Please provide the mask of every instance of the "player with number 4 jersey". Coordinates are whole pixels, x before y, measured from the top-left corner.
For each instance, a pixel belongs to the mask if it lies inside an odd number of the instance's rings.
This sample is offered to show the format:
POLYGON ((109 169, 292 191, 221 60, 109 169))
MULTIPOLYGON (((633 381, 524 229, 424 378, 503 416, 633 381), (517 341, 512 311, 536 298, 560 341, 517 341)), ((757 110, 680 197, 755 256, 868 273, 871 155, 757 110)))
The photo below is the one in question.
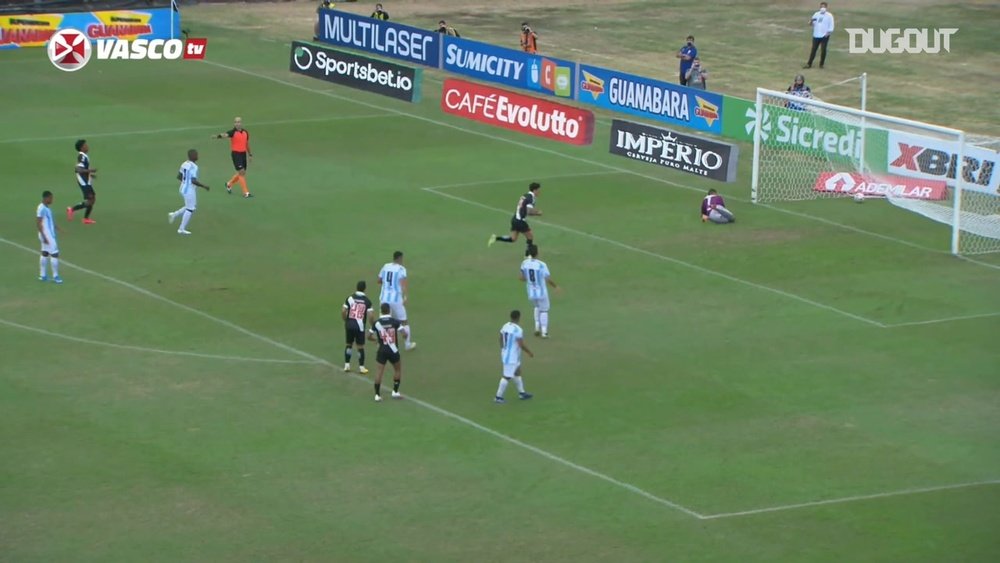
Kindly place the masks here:
POLYGON ((405 349, 410 351, 416 347, 416 343, 412 342, 411 329, 409 325, 406 309, 408 289, 407 271, 403 263, 403 252, 397 250, 393 254, 393 260, 383 266, 378 275, 378 283, 381 287, 379 304, 389 304, 392 318, 398 320, 402 325, 407 327, 405 349))
POLYGON ((371 300, 365 295, 366 281, 359 281, 356 286, 356 292, 347 297, 342 307, 342 317, 345 322, 346 342, 344 371, 348 373, 351 369, 351 359, 353 348, 357 347, 358 357, 359 372, 363 374, 369 373, 365 365, 365 336, 367 324, 372 321, 373 309, 371 300))
POLYGON ((532 245, 527 250, 528 257, 522 262, 519 276, 520 280, 526 282, 528 297, 534 307, 535 335, 544 338, 548 338, 548 326, 550 305, 548 287, 558 290, 558 287, 552 278, 548 267, 546 263, 538 259, 539 251, 538 246, 532 245))

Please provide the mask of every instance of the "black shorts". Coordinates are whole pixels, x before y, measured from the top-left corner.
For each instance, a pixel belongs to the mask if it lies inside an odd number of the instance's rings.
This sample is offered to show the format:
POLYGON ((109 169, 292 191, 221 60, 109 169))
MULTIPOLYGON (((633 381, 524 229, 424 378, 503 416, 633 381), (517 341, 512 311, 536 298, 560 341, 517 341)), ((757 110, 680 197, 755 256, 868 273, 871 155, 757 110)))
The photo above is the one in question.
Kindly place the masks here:
POLYGON ((92 196, 96 195, 96 193, 92 186, 88 184, 89 185, 81 185, 79 186, 83 195, 83 198, 86 199, 90 198, 92 196))
POLYGON ((346 332, 346 345, 351 346, 349 345, 355 344, 359 346, 363 346, 365 342, 365 332, 356 326, 347 327, 346 332))
POLYGON ((527 222, 524 220, 515 217, 511 219, 511 232, 526 233, 532 230, 531 229, 527 222))
POLYGON ((376 362, 381 365, 388 363, 386 362, 393 364, 394 366, 400 364, 400 356, 399 352, 393 352, 390 348, 384 347, 380 347, 376 356, 376 362))
POLYGON ((231 154, 234 167, 237 171, 247 169, 247 152, 232 152, 231 154))

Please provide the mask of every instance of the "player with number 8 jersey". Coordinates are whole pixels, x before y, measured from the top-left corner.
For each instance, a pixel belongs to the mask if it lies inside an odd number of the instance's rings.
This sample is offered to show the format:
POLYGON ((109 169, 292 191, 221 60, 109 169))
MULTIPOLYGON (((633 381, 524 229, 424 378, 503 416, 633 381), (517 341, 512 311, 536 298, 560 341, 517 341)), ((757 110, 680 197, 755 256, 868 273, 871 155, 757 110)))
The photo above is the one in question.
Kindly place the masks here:
POLYGON ((348 373, 351 369, 351 359, 353 347, 357 347, 359 372, 363 374, 369 373, 365 365, 365 351, 364 347, 366 327, 372 316, 372 302, 365 294, 366 282, 362 280, 357 283, 356 292, 346 298, 342 308, 342 317, 345 322, 346 342, 344 371, 348 373))
POLYGON ((552 278, 548 267, 546 263, 538 259, 539 253, 538 246, 533 245, 528 248, 527 253, 528 257, 522 262, 519 276, 520 280, 526 282, 528 296, 534 307, 535 335, 544 338, 548 338, 548 325, 550 304, 549 300, 548 287, 559 289, 552 278))

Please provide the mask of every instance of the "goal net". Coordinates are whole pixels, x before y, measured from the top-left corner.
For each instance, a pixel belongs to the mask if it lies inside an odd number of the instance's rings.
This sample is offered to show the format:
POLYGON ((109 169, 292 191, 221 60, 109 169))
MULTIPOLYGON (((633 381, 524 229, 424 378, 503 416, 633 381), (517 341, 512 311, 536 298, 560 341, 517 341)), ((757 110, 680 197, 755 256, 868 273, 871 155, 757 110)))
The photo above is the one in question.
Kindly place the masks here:
POLYGON ((962 131, 827 103, 814 98, 805 98, 758 88, 754 132, 752 198, 755 203, 765 203, 845 197, 883 198, 895 206, 951 227, 951 251, 956 254, 976 254, 1000 252, 1000 200, 997 183, 1000 178, 1000 167, 994 168, 1000 159, 997 151, 970 143, 962 131))

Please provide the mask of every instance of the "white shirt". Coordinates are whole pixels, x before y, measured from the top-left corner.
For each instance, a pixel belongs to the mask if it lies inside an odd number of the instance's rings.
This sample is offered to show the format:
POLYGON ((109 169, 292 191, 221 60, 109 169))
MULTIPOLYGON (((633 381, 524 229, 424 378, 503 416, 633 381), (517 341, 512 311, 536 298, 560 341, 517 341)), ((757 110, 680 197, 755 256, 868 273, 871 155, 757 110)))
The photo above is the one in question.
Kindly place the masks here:
POLYGON ((515 365, 520 364, 521 354, 520 342, 523 338, 523 329, 518 325, 512 322, 507 322, 502 328, 500 332, 502 340, 501 353, 501 360, 504 365, 515 365))
POLYGON ((194 187, 192 181, 198 178, 198 167, 193 161, 187 160, 181 166, 179 172, 182 176, 179 190, 182 195, 188 195, 193 193, 194 187))
POLYGON ((48 240, 49 244, 54 244, 57 242, 56 235, 56 231, 51 209, 43 203, 40 203, 36 210, 36 217, 42 220, 42 229, 44 232, 45 236, 48 240))
POLYGON ((521 272, 526 281, 527 291, 529 299, 548 299, 547 285, 547 281, 550 276, 549 269, 545 263, 534 258, 529 257, 522 262, 521 268, 521 272))
POLYGON ((812 15, 813 37, 816 38, 822 38, 834 31, 834 17, 829 11, 825 12, 818 11, 812 15))
POLYGON ((400 264, 393 262, 385 264, 380 271, 378 277, 381 282, 380 303, 402 303, 403 299, 402 285, 402 281, 407 278, 406 268, 400 264))

